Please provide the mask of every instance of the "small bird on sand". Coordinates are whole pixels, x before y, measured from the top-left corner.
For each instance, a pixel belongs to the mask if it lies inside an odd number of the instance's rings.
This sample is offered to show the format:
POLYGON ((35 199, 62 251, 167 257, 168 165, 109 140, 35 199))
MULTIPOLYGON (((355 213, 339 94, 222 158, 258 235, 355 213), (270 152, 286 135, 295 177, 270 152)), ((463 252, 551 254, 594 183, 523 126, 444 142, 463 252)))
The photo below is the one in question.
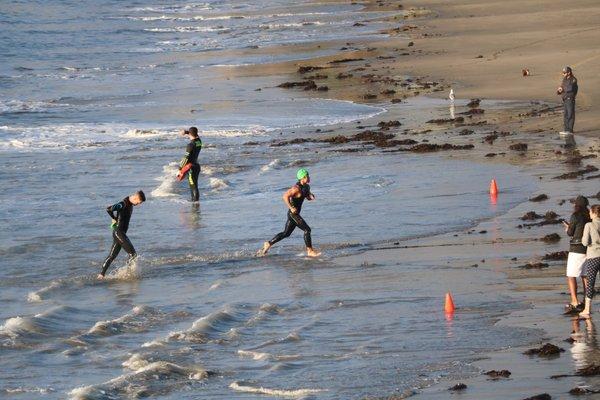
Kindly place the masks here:
POLYGON ((525 68, 526 69, 522 69, 522 74, 525 78, 525 76, 529 76, 530 74, 530 73, 529 69, 525 68))
POLYGON ((454 92, 452 88, 450 90, 449 96, 448 96, 451 102, 453 103, 455 98, 454 92))

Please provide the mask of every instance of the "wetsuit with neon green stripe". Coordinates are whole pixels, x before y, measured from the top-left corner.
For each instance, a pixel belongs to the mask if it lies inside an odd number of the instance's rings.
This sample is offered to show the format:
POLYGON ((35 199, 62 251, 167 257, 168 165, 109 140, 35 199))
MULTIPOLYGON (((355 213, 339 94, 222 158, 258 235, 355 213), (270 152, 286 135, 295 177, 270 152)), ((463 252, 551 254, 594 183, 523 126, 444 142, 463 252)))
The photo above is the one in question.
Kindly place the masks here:
POLYGON ((202 148, 202 142, 200 138, 196 138, 189 142, 186 148, 186 152, 180 163, 180 169, 184 167, 188 163, 193 164, 188 173, 188 180, 191 192, 192 201, 199 201, 198 177, 200 172, 200 166, 197 160, 200 152, 202 148))
POLYGON ((304 200, 311 195, 310 186, 307 184, 303 184, 299 181, 294 185, 299 189, 300 195, 299 197, 292 197, 289 199, 290 203, 296 210, 295 214, 288 210, 286 223, 283 231, 279 233, 268 242, 271 246, 285 238, 289 237, 296 227, 300 228, 304 233, 304 240, 307 248, 312 248, 311 229, 304 219, 300 215, 301 210, 304 200))
POLYGON ((108 256, 103 264, 102 268, 101 275, 104 276, 109 267, 119 253, 122 247, 129 255, 130 259, 136 258, 136 252, 128 237, 126 235, 133 210, 133 205, 129 200, 129 198, 126 198, 121 201, 111 206, 107 207, 106 211, 111 217, 113 219, 117 221, 115 226, 113 226, 113 243, 108 256))

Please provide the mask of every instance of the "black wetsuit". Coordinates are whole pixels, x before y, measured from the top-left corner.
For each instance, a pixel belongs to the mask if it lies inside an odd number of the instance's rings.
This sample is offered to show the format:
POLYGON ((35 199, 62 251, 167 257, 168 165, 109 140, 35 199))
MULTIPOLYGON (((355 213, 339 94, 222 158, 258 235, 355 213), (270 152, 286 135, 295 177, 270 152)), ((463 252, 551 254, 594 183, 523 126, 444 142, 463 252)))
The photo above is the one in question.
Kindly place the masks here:
POLYGON ((107 212, 113 219, 117 220, 117 224, 113 231, 113 243, 110 252, 103 265, 101 273, 104 276, 111 263, 117 256, 122 248, 128 253, 131 259, 136 256, 136 252, 134 248, 126 234, 133 210, 133 205, 127 197, 120 202, 106 208, 107 212), (116 211, 117 215, 114 214, 116 211))
POLYGON ((304 240, 307 248, 312 248, 311 229, 305 221, 300 215, 301 208, 304 201, 310 194, 310 186, 307 184, 303 185, 298 181, 295 186, 300 189, 301 197, 292 197, 290 200, 291 205, 296 209, 296 214, 294 214, 289 210, 287 214, 287 221, 284 230, 278 234, 269 241, 269 244, 272 245, 280 241, 285 238, 289 237, 296 227, 297 227, 304 231, 304 240))
POLYGON ((188 143, 186 149, 186 153, 182 159, 180 163, 180 169, 184 167, 188 163, 193 164, 188 173, 188 180, 191 192, 192 201, 199 201, 198 177, 200 172, 200 166, 197 160, 200 152, 202 148, 202 142, 200 138, 196 138, 188 143))

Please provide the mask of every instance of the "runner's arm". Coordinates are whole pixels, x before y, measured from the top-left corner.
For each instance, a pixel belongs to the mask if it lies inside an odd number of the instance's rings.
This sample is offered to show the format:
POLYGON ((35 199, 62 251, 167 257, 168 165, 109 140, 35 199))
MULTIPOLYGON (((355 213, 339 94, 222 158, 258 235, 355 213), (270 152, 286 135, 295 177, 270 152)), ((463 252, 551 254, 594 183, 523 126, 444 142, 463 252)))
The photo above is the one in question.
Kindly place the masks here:
POLYGON ((120 202, 106 208, 107 213, 108 213, 113 220, 116 220, 117 218, 118 217, 114 215, 114 212, 117 212, 121 210, 124 206, 123 202, 120 202))
POLYGON ((299 194, 300 192, 299 188, 297 186, 293 186, 284 193, 283 197, 282 197, 284 202, 289 209, 294 214, 296 210, 291 203, 290 200, 292 198, 299 194))

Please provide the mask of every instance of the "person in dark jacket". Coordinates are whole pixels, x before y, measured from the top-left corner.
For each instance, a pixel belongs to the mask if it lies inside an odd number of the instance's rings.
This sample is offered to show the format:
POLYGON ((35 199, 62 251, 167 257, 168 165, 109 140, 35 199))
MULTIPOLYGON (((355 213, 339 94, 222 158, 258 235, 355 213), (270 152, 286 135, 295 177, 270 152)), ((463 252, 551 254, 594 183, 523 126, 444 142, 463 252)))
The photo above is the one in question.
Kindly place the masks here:
POLYGON ((577 296, 577 278, 581 276, 583 288, 585 293, 586 283, 585 273, 583 270, 583 265, 586 259, 586 247, 582 243, 582 237, 586 223, 590 222, 588 207, 589 203, 588 199, 583 196, 578 196, 575 201, 574 206, 574 210, 569 223, 563 222, 567 234, 571 237, 567 263, 566 275, 571 299, 570 303, 565 308, 565 314, 575 314, 583 309, 584 304, 579 302, 577 296))
POLYGON ((117 203, 106 208, 107 213, 111 216, 112 220, 111 228, 112 228, 113 243, 108 256, 104 262, 100 273, 96 278, 103 279, 109 267, 119 253, 122 247, 129 255, 129 261, 133 260, 137 254, 127 235, 130 219, 133 211, 133 207, 138 205, 144 202, 146 198, 144 192, 140 190, 134 194, 127 197, 117 203))
POLYGON ((563 134, 572 134, 575 120, 575 101, 578 90, 578 85, 577 78, 574 77, 571 67, 567 66, 563 68, 563 80, 560 87, 557 90, 557 94, 561 96, 563 102, 564 114, 564 129, 563 134))
POLYGON ((180 172, 189 162, 192 165, 188 172, 188 178, 191 194, 192 202, 199 202, 199 197, 198 178, 200 171, 200 166, 198 163, 198 157, 202 147, 202 142, 198 135, 198 129, 195 127, 191 127, 187 130, 182 131, 182 134, 187 135, 190 139, 190 141, 186 147, 186 152, 180 163, 179 168, 180 172))

